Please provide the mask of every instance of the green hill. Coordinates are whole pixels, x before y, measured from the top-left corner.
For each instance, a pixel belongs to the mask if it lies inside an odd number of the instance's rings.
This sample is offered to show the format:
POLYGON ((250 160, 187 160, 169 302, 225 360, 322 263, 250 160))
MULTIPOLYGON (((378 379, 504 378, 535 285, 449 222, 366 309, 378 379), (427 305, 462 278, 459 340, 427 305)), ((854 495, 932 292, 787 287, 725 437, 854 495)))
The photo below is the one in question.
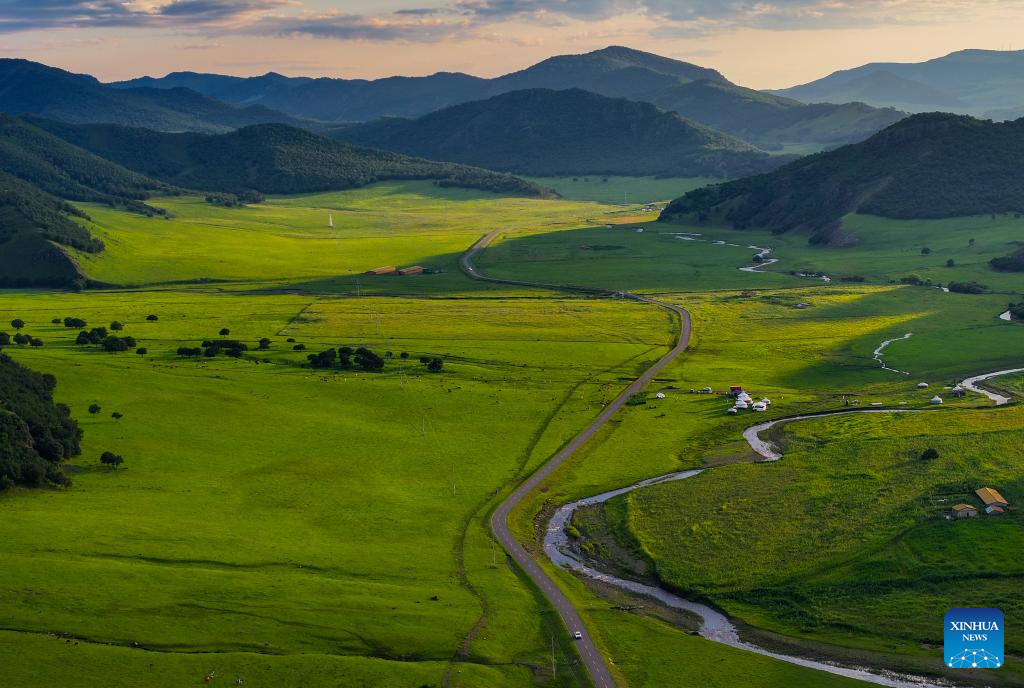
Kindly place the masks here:
POLYGON ((135 210, 155 212, 140 202, 157 193, 174 192, 173 187, 129 170, 64 141, 50 133, 16 117, 0 113, 0 169, 20 178, 49 193, 70 200, 99 202, 130 207, 135 210))
POLYGON ((342 143, 285 125, 271 124, 246 127, 226 134, 170 133, 111 125, 75 125, 50 121, 32 120, 62 139, 130 169, 179 187, 207 191, 242 193, 253 191, 276 194, 303 193, 351 188, 389 179, 431 179, 443 186, 455 186, 517 195, 538 196, 544 192, 534 184, 512 176, 451 163, 441 163, 342 143))
POLYGON ((84 285, 84 280, 76 264, 58 245, 76 248, 88 252, 97 252, 103 249, 103 244, 90 236, 89 232, 70 218, 74 216, 86 217, 80 210, 5 172, 0 172, 0 286, 44 286, 79 287, 84 285))
POLYGON ((103 122, 145 127, 168 131, 225 131, 248 125, 271 122, 298 123, 295 119, 260 105, 242 107, 224 103, 208 96, 184 88, 166 89, 141 88, 119 89, 108 87, 91 76, 76 74, 23 59, 0 59, 0 111, 16 114, 31 114, 77 123, 103 122))
POLYGON ((742 141, 646 103, 610 98, 576 89, 563 91, 539 89, 507 93, 490 99, 454 106, 413 120, 389 119, 334 130, 331 136, 351 142, 424 157, 465 163, 487 168, 537 176, 556 176, 582 174, 737 177, 767 171, 785 162, 742 141))
POLYGON ((965 116, 935 113, 916 115, 894 125, 863 142, 797 160, 771 173, 695 190, 671 203, 662 214, 663 221, 685 216, 702 220, 725 221, 738 228, 762 227, 778 233, 794 230, 812 231, 816 241, 828 240, 848 213, 858 212, 892 218, 943 218, 1005 212, 1024 212, 1024 180, 1019 162, 1024 152, 1024 119, 1006 123, 994 123, 965 116))

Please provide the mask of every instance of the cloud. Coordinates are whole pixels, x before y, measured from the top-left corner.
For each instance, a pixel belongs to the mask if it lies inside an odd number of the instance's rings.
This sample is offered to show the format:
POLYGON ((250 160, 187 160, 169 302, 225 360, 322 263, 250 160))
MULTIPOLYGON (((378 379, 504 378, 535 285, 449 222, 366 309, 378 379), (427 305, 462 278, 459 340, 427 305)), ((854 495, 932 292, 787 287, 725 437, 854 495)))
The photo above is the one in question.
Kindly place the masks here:
POLYGON ((0 33, 23 31, 68 28, 179 28, 224 25, 249 19, 257 14, 291 5, 293 0, 169 0, 150 2, 143 0, 0 0, 0 33))
POLYGON ((310 0, 0 0, 0 33, 59 28, 130 27, 196 31, 214 35, 231 31, 274 36, 300 35, 344 40, 434 42, 452 38, 481 38, 505 27, 510 22, 551 26, 563 21, 583 25, 632 16, 651 23, 650 35, 668 37, 703 36, 746 28, 772 30, 857 28, 885 24, 923 24, 969 17, 981 8, 1019 8, 1020 0, 424 0, 423 6, 365 14, 310 9, 310 0))

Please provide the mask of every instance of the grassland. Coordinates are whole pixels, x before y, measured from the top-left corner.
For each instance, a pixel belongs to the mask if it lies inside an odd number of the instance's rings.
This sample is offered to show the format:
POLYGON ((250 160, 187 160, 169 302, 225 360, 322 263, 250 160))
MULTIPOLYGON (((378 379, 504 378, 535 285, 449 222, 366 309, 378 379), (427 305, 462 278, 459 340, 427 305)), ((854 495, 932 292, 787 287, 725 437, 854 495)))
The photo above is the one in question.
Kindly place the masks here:
MULTIPOLYGON (((739 247, 678 240, 635 206, 612 206, 581 190, 556 201, 503 198, 404 182, 339 193, 280 198, 242 209, 217 208, 194 198, 162 199, 173 219, 148 219, 89 206, 106 253, 78 257, 91 279, 126 287, 76 294, 24 290, 0 292, 0 323, 21 316, 45 347, 13 350, 15 358, 59 379, 58 400, 69 404, 87 432, 83 457, 71 464, 72 489, 0 495, 0 667, 13 685, 193 685, 214 670, 220 682, 243 676, 247 685, 515 686, 584 684, 569 638, 529 585, 505 564, 485 528, 490 510, 511 485, 554 453, 665 348, 674 326, 660 310, 621 300, 603 300, 470 281, 456 270, 457 255, 492 227, 507 228, 501 240, 477 259, 482 271, 506 277, 656 292, 691 309, 696 325, 691 350, 659 375, 656 388, 676 387, 666 399, 629 407, 544 485, 514 518, 521 540, 533 540, 538 513, 555 504, 684 467, 716 464, 706 478, 766 468, 738 465, 751 457, 739 437, 752 416, 726 417, 726 400, 686 390, 740 384, 774 399, 769 417, 842 406, 843 398, 923 407, 932 393, 970 373, 1020 366, 1024 327, 996 318, 1016 283, 989 281, 1007 293, 970 296, 889 284, 921 257, 916 234, 864 258, 873 246, 816 250, 791 237, 696 229, 739 247), (111 354, 72 345, 74 332, 50 322, 64 316, 84 317, 93 326, 120 320, 150 355, 111 354), (383 373, 319 372, 303 367, 306 353, 344 344, 394 353, 383 373), (272 348, 239 359, 180 360, 172 351, 214 336, 221 326, 251 344, 266 335, 272 348), (868 274, 867 284, 823 283, 785 273, 813 259, 868 274), (356 274, 382 264, 420 264, 445 270, 422 278, 370 278, 356 274), (776 273, 739 272, 750 260, 749 244, 777 247, 776 273), (915 332, 885 350, 886 363, 913 375, 885 372, 871 354, 881 341, 915 332), (126 456, 123 470, 100 468, 97 455, 108 449, 126 456), (445 373, 427 374, 418 357, 444 356, 445 373), (559 678, 549 671, 553 635, 559 678), (104 408, 95 418, 82 411, 94 401, 104 408)), ((780 529, 748 565, 770 567, 772 551, 817 525, 820 514, 854 508, 863 491, 903 480, 910 509, 878 512, 886 531, 869 551, 819 548, 837 564, 827 577, 803 557, 808 609, 783 602, 788 578, 758 597, 736 580, 712 594, 774 641, 860 651, 880 637, 900 661, 916 661, 927 652, 884 637, 861 616, 832 607, 827 593, 847 583, 849 602, 873 610, 848 582, 871 577, 855 555, 891 574, 884 604, 916 617, 914 633, 928 635, 926 605, 947 600, 952 583, 930 581, 929 572, 963 559, 959 549, 943 548, 931 479, 945 466, 963 481, 982 474, 1007 481, 1006 492, 1017 495, 1016 463, 999 459, 1021 434, 1018 412, 970 410, 986 400, 975 394, 942 410, 953 422, 935 437, 942 457, 920 475, 916 461, 885 462, 886 453, 915 451, 931 431, 915 419, 859 428, 851 420, 796 426, 771 484, 784 491, 816 481, 817 491, 799 498, 802 518, 780 529), (842 434, 833 461, 843 475, 818 461, 833 432, 842 434), (894 584, 922 573, 927 585, 894 584), (977 417, 990 432, 970 434, 977 417)), ((652 614, 623 612, 565 572, 556 572, 623 686, 846 686, 855 683, 707 642, 652 614)), ((694 497, 684 482, 619 504, 623 532, 633 532, 661 571, 687 571, 688 561, 674 539, 692 536, 658 526, 663 511, 683 513, 694 497)), ((977 222, 978 265, 1004 247, 1015 229, 977 222)), ((1013 571, 986 579, 1010 616, 1021 616, 1013 571)), ((721 534, 733 516, 752 519, 759 485, 751 480, 749 510, 709 511, 721 534)), ((615 192, 650 189, 651 201, 663 192, 651 183, 614 179, 615 192)), ((973 562, 976 573, 998 569, 994 555, 973 562)), ((710 576, 727 561, 712 556, 705 563, 710 576)))

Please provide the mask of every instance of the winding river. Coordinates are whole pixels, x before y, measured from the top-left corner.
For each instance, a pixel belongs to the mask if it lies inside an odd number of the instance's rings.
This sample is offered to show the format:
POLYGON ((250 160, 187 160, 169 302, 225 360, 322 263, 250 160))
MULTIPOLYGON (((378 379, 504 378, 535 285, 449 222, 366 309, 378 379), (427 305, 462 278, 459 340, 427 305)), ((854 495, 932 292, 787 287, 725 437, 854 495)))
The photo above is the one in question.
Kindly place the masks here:
MULTIPOLYGON (((920 677, 846 666, 778 653, 741 639, 735 626, 723 613, 707 605, 686 599, 665 589, 618 577, 596 569, 574 550, 566 529, 577 509, 604 503, 611 499, 645 487, 687 479, 702 473, 706 469, 691 469, 652 478, 563 505, 555 511, 548 523, 543 542, 544 552, 555 565, 631 593, 654 599, 670 607, 694 613, 702 619, 697 633, 706 639, 805 667, 892 688, 947 688, 950 684, 920 677)), ((761 433, 778 424, 828 416, 858 413, 927 413, 928 409, 853 409, 775 419, 749 427, 742 434, 753 451, 762 457, 761 461, 776 461, 784 457, 770 442, 761 438, 761 433)), ((1024 367, 974 376, 963 381, 961 386, 984 395, 999 405, 1006 404, 1010 399, 976 386, 979 382, 1002 375, 1024 372, 1024 367)))

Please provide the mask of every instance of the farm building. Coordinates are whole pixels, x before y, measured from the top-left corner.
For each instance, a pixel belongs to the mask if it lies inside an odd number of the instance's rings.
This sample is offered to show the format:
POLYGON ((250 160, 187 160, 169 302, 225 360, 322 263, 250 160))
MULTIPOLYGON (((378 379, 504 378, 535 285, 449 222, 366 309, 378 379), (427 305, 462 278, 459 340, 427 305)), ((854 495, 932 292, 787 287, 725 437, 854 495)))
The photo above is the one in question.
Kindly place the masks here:
POLYGON ((978 512, 974 506, 968 504, 962 503, 953 506, 951 511, 954 518, 972 518, 977 516, 978 512))
POLYGON ((1005 508, 995 505, 987 506, 985 510, 987 514, 992 515, 1000 515, 1005 513, 1005 508))
POLYGON ((1002 495, 992 487, 984 487, 975 491, 978 496, 986 506, 997 506, 1005 509, 1008 505, 1008 503, 1002 495))
POLYGON ((412 266, 407 268, 399 269, 397 272, 398 275, 405 276, 418 275, 424 273, 424 268, 420 266, 412 266))
POLYGON ((382 266, 368 271, 364 274, 371 275, 389 275, 396 274, 398 271, 395 266, 382 266))

